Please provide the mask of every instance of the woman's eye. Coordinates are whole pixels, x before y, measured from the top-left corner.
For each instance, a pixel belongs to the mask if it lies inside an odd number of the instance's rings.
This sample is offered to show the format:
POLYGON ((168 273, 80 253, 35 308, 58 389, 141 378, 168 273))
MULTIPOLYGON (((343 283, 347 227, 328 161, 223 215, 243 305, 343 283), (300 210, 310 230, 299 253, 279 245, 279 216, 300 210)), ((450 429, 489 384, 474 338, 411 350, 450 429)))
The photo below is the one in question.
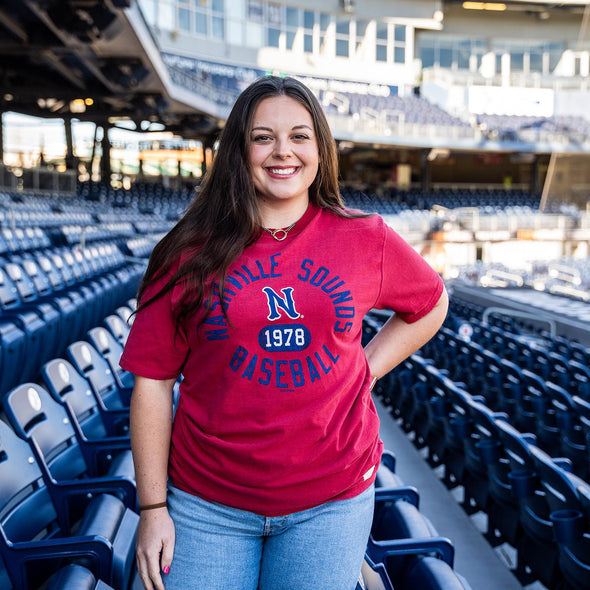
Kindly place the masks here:
POLYGON ((252 141, 257 142, 266 142, 271 140, 270 136, 266 135, 257 135, 259 136, 255 136, 252 141))
POLYGON ((309 136, 308 136, 304 134, 298 134, 293 138, 297 141, 304 141, 309 139, 309 136))

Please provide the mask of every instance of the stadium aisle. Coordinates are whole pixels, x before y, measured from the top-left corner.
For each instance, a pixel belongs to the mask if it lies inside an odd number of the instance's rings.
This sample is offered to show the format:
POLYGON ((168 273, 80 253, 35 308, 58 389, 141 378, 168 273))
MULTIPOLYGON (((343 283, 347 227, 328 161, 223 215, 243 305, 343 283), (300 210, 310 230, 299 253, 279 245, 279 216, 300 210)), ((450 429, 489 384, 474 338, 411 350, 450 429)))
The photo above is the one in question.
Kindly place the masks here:
POLYGON ((453 542, 456 551, 454 568, 456 572, 466 578, 474 590, 521 590, 522 586, 496 554, 450 493, 378 399, 374 400, 381 422, 381 436, 386 448, 396 455, 396 472, 405 484, 417 487, 420 497, 420 512, 429 518, 440 535, 448 538, 453 542))

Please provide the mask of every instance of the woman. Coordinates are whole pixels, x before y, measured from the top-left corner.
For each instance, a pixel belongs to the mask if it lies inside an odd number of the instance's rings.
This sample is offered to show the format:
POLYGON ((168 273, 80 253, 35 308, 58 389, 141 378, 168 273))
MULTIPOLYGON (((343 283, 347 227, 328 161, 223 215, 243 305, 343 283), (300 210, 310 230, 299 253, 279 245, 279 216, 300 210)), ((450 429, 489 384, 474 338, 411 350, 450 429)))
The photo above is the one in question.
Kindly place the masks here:
POLYGON ((382 452, 378 419, 370 395, 371 385, 433 336, 446 315, 447 297, 440 277, 379 217, 346 212, 338 190, 336 147, 318 101, 304 85, 291 78, 265 77, 254 82, 238 98, 224 128, 216 157, 187 213, 154 250, 139 293, 140 305, 120 365, 136 375, 131 407, 131 436, 141 514, 137 537, 137 566, 145 589, 352 590, 359 575, 372 520, 374 476, 382 452), (372 308, 390 308, 396 313, 363 351, 361 340, 363 316, 372 308), (184 375, 173 423, 173 386, 180 373, 184 375))

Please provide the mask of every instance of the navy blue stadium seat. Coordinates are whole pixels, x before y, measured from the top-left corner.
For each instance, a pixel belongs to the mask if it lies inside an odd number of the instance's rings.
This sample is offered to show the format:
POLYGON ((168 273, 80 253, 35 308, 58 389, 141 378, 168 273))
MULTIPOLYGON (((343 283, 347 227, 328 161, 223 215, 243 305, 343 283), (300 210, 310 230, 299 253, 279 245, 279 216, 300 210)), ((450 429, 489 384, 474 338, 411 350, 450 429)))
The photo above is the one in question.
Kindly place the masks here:
POLYGON ((394 590, 388 575, 384 563, 375 564, 367 555, 365 558, 361 571, 361 576, 358 583, 357 582, 356 590, 394 590))
POLYGON ((512 490, 512 482, 509 475, 514 467, 511 463, 504 449, 500 434, 499 422, 506 422, 508 415, 503 413, 494 413, 488 408, 483 408, 476 404, 472 407, 471 416, 475 431, 488 433, 480 439, 479 449, 482 462, 487 466, 488 482, 487 524, 486 537, 493 546, 506 542, 516 548, 523 534, 520 520, 520 505, 512 490))
POLYGON ((572 589, 583 590, 590 586, 590 513, 588 499, 590 499, 590 484, 565 470, 563 462, 559 464, 542 450, 532 447, 531 452, 550 511, 550 519, 553 525, 554 535, 559 548, 559 568, 572 589))
POLYGON ((60 569, 51 577, 47 586, 47 590, 111 590, 113 588, 98 578, 98 581, 89 569, 79 564, 72 563, 60 569))
MULTIPOLYGON (((394 589, 404 588, 408 590, 416 588, 427 590, 445 590, 445 585, 437 585, 437 577, 433 576, 428 586, 411 586, 411 582, 416 561, 425 556, 433 557, 446 565, 443 580, 447 580, 457 576, 453 569, 454 557, 454 547, 448 539, 441 537, 434 537, 418 539, 398 539, 377 541, 370 537, 367 549, 367 555, 370 562, 377 564, 383 564, 394 589)), ((449 586, 450 589, 468 590, 469 585, 449 586)))
POLYGON ((587 460, 587 469, 590 473, 590 400, 577 396, 572 396, 572 402, 576 410, 576 416, 582 431, 582 436, 585 442, 587 453, 586 462, 587 460))
POLYGON ((375 482, 375 487, 380 488, 396 488, 404 485, 400 478, 395 472, 395 468, 396 460, 394 454, 389 451, 384 450, 382 454, 381 460, 377 470, 375 482))
POLYGON ((118 342, 124 347, 125 343, 126 343, 130 328, 123 320, 119 315, 113 314, 108 314, 104 320, 104 324, 109 330, 118 342))
POLYGON ((7 417, 15 432, 24 439, 33 441, 46 463, 48 471, 57 483, 67 481, 93 478, 94 485, 110 484, 112 490, 117 489, 119 495, 127 507, 134 509, 137 503, 133 463, 130 451, 129 438, 86 439, 74 414, 51 397, 43 387, 33 383, 25 383, 12 390, 5 396, 3 406, 7 417))
POLYGON ((0 420, 0 546, 0 554, 5 568, 0 576, 9 579, 14 590, 30 590, 39 586, 59 569, 72 562, 79 562, 88 567, 94 575, 117 590, 129 590, 134 575, 135 539, 138 515, 126 507, 114 494, 104 492, 113 491, 106 485, 100 486, 88 481, 72 482, 70 486, 57 489, 44 469, 34 446, 17 436, 7 424, 0 420), (85 499, 86 505, 80 520, 75 523, 75 534, 68 524, 71 516, 60 507, 68 507, 67 498, 85 499), (65 499, 55 502, 58 494, 65 499))
POLYGON ((107 408, 120 408, 129 406, 132 388, 119 387, 106 359, 88 342, 80 340, 69 345, 67 349, 68 356, 75 367, 88 381, 96 395, 100 397, 107 408))
POLYGON ((0 312, 0 396, 18 383, 22 377, 22 370, 26 353, 26 342, 27 336, 17 323, 9 320, 5 320, 3 314, 0 312))
POLYGON ((54 358, 41 367, 41 376, 48 390, 54 399, 63 404, 68 403, 77 419, 86 438, 101 438, 107 436, 115 436, 128 435, 129 429, 129 408, 109 408, 105 407, 102 399, 94 393, 89 383, 75 368, 70 362, 62 358, 54 358))
POLYGON ((125 323, 127 325, 132 326, 135 317, 133 314, 133 310, 127 305, 123 305, 116 308, 115 313, 120 316, 120 317, 125 323))
POLYGON ((517 544, 518 560, 516 571, 517 576, 524 584, 538 578, 546 587, 554 587, 560 574, 558 566, 558 551, 550 518, 551 510, 547 502, 546 494, 540 483, 531 449, 535 444, 536 438, 528 433, 521 433, 505 421, 497 420, 498 433, 511 469, 509 473, 512 491, 519 504, 519 520, 523 530, 523 535, 517 544), (532 570, 532 579, 525 570, 526 565, 532 570))
POLYGON ((121 388, 132 388, 134 384, 134 376, 120 367, 119 363, 123 348, 121 344, 113 335, 109 330, 101 326, 97 326, 88 331, 88 340, 107 362, 111 371, 114 376, 118 386, 121 388))

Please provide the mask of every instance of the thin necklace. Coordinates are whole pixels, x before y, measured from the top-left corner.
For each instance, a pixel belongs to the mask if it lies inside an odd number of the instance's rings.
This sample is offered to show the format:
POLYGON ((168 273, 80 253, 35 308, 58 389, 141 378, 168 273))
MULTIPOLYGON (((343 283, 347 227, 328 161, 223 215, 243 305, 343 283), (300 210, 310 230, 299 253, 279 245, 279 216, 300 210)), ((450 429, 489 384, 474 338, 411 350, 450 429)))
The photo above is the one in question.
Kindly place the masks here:
POLYGON ((285 240, 287 236, 289 231, 295 226, 296 222, 293 222, 289 227, 285 228, 272 229, 264 227, 262 228, 269 233, 276 241, 281 241, 285 240))

